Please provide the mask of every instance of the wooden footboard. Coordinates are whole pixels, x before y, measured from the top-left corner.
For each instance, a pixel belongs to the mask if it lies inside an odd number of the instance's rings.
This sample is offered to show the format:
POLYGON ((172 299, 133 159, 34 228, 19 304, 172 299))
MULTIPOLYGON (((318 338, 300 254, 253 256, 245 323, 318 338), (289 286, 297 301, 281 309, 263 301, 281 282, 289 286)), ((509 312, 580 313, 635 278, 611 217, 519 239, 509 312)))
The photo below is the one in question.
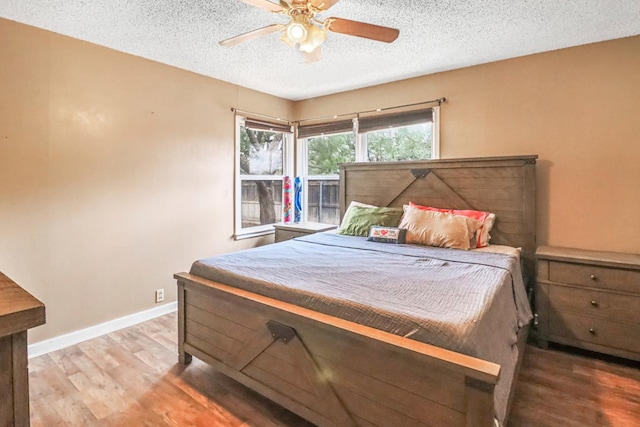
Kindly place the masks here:
POLYGON ((500 370, 499 365, 384 332, 188 274, 175 274, 178 284, 179 320, 179 357, 182 364, 190 363, 192 354, 220 371, 319 426, 493 426, 493 394, 500 370))

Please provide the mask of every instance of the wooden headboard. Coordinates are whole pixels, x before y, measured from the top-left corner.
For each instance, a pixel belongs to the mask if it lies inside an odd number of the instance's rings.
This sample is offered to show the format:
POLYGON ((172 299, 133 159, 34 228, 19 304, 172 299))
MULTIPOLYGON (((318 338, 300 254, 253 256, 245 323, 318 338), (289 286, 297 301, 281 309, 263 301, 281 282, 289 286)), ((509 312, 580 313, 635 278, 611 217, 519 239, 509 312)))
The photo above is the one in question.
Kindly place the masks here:
POLYGON ((409 202, 442 208, 480 210, 496 213, 496 222, 491 233, 491 243, 520 247, 525 275, 532 277, 535 263, 534 258, 536 245, 535 208, 536 193, 535 184, 535 167, 537 155, 524 156, 431 160, 376 163, 371 162, 344 164, 340 166, 340 207, 342 216, 351 200, 381 206, 401 206, 409 202))

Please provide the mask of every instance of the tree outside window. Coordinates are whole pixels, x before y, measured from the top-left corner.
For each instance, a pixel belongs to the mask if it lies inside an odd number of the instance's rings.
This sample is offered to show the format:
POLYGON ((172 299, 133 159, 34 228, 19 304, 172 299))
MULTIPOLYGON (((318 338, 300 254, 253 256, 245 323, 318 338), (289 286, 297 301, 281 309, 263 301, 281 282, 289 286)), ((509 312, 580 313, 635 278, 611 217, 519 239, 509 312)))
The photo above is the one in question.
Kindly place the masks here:
POLYGON ((291 136, 290 132, 285 132, 271 129, 268 124, 246 120, 244 124, 241 120, 238 127, 239 137, 238 176, 237 177, 239 188, 237 199, 239 200, 239 213, 236 234, 270 231, 270 225, 282 220, 282 181, 286 165, 286 146, 291 136))
POLYGON ((371 162, 390 161, 415 160, 429 159, 432 158, 432 123, 422 123, 422 124, 393 128, 370 132, 366 134, 367 158, 371 162))
POLYGON ((355 140, 353 132, 352 133, 324 136, 312 137, 307 139, 308 153, 308 175, 337 175, 339 172, 339 165, 342 163, 348 163, 355 162, 355 140))

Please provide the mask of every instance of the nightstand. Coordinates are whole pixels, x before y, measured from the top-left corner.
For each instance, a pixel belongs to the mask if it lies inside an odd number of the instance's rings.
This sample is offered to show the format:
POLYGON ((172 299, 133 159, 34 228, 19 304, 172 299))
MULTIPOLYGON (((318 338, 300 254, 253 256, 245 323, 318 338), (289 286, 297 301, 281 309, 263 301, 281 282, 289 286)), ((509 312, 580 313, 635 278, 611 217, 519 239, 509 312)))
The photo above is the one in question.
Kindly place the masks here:
POLYGON ((279 223, 274 225, 275 233, 275 243, 302 236, 330 230, 337 228, 336 225, 311 222, 300 222, 298 223, 279 223))
POLYGON ((537 265, 536 300, 538 315, 538 345, 545 348, 549 341, 640 361, 640 255, 593 251, 543 246, 536 251, 537 265))

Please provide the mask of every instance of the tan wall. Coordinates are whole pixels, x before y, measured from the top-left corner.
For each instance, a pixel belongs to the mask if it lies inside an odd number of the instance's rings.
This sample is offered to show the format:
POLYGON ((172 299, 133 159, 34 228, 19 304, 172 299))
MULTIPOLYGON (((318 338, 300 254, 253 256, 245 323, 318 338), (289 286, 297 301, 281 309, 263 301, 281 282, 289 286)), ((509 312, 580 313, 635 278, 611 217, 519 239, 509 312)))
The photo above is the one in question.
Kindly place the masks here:
POLYGON ((442 158, 538 153, 538 243, 640 253, 640 230, 635 219, 640 209, 640 146, 638 140, 640 133, 640 36, 493 63, 295 103, 287 101, 143 59, 0 19, 0 269, 47 304, 48 324, 29 333, 32 343, 153 307, 154 289, 165 287, 167 301, 175 300, 174 272, 187 270, 194 259, 269 242, 271 237, 233 242, 233 107, 284 117, 307 118, 410 103, 445 96, 450 101, 442 107, 442 158))
POLYGON ((528 154, 538 154, 540 158, 537 170, 538 243, 581 248, 640 253, 640 226, 637 218, 640 210, 640 37, 639 36, 492 63, 299 102, 295 106, 295 119, 367 110, 445 97, 450 101, 441 108, 441 158, 528 154))
POLYGON ((187 270, 194 259, 268 242, 272 237, 234 242, 231 236, 233 232, 234 122, 230 107, 288 117, 293 105, 287 101, 143 59, 0 19, 0 269, 47 305, 47 324, 30 332, 30 342, 39 341, 154 307, 154 289, 165 288, 167 303, 177 297, 172 273, 187 270))

